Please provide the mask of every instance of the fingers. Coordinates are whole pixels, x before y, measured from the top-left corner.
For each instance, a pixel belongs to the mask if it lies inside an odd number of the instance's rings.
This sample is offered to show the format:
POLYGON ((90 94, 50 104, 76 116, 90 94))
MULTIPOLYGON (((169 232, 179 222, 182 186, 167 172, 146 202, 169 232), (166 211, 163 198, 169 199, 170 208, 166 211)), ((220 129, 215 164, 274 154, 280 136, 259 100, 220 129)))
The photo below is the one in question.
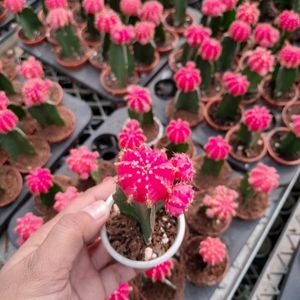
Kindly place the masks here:
POLYGON ((96 270, 99 270, 103 268, 109 264, 112 260, 112 258, 108 253, 100 240, 98 242, 90 247, 89 248, 88 250, 90 258, 96 270))
POLYGON ((105 290, 106 297, 112 294, 117 288, 120 284, 128 281, 135 277, 137 274, 135 270, 131 268, 126 267, 120 264, 114 264, 102 270, 99 274, 101 280, 104 288, 105 290))

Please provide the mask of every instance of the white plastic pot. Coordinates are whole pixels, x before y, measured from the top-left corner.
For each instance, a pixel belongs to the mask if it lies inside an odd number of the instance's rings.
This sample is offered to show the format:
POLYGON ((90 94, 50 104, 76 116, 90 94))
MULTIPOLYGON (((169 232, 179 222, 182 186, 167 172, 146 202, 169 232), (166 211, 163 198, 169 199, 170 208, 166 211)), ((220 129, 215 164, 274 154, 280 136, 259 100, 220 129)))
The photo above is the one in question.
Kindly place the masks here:
MULTIPOLYGON (((185 232, 185 227, 186 225, 184 215, 178 217, 177 235, 174 242, 172 246, 168 250, 168 251, 161 256, 149 261, 138 261, 129 259, 125 257, 120 254, 112 247, 110 243, 107 235, 106 226, 102 226, 101 235, 102 242, 104 246, 110 255, 117 261, 123 265, 136 269, 148 269, 156 266, 173 257, 178 250, 181 245, 184 238, 185 232)), ((111 207, 114 201, 111 195, 106 202, 111 207)))
POLYGON ((164 129, 162 124, 160 120, 156 117, 154 117, 154 121, 158 124, 159 128, 158 134, 157 134, 156 138, 151 141, 147 143, 150 147, 155 145, 163 136, 164 132, 164 129))

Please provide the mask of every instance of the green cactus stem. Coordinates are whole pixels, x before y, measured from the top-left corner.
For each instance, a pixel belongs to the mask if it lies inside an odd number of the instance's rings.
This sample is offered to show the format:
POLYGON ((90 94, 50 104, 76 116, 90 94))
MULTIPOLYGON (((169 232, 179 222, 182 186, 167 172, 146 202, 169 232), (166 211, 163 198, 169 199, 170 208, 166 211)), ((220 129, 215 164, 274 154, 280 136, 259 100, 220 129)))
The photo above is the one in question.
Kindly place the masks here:
POLYGON ((249 93, 253 93, 257 91, 258 87, 258 86, 262 80, 262 78, 258 73, 254 72, 248 67, 246 67, 242 72, 242 74, 246 76, 250 84, 248 90, 249 93))
POLYGON ((255 195, 255 192, 249 183, 248 179, 249 177, 247 173, 243 178, 240 183, 239 189, 241 194, 243 198, 246 203, 255 195))
POLYGON ((42 204, 48 208, 54 207, 53 206, 55 202, 55 196, 58 192, 62 192, 63 191, 61 187, 58 184, 54 183, 53 184, 53 185, 49 190, 48 192, 44 194, 40 194, 40 197, 42 204))
POLYGON ((291 131, 287 133, 277 150, 279 154, 280 154, 284 157, 291 157, 295 155, 299 150, 300 152, 300 138, 296 136, 294 132, 291 131))
POLYGON ((64 126, 65 124, 61 117, 60 116, 55 105, 48 103, 44 103, 39 105, 29 107, 28 110, 29 114, 35 119, 36 119, 39 124, 43 127, 46 127, 50 125, 64 126))
POLYGON ((150 111, 145 113, 139 114, 136 112, 132 110, 128 110, 128 114, 130 118, 130 119, 134 119, 138 121, 140 123, 141 127, 148 126, 154 124, 155 121, 154 120, 153 110, 151 108, 150 111))
POLYGON ((200 173, 203 175, 207 175, 216 177, 219 176, 220 173, 224 164, 224 160, 217 160, 219 161, 213 160, 211 159, 206 156, 205 155, 203 162, 203 164, 200 170, 200 173))
POLYGON ((36 14, 31 8, 27 7, 20 12, 20 13, 16 15, 16 18, 19 24, 22 28, 22 30, 26 38, 31 39, 35 39, 42 28, 42 24, 39 20, 36 14))
POLYGON ((134 53, 134 57, 137 63, 143 65, 148 66, 152 64, 155 58, 155 48, 152 44, 151 42, 146 44, 147 45, 141 45, 141 44, 137 42, 133 44, 134 53))
POLYGON ((16 94, 16 92, 10 80, 2 73, 0 73, 0 90, 5 92, 8 95, 12 95, 16 94))
POLYGON ((18 128, 17 128, 6 134, 0 134, 0 144, 1 148, 5 150, 8 153, 12 160, 16 160, 20 155, 34 155, 36 154, 35 150, 30 142, 28 141, 26 136, 23 131, 22 131, 18 128))
POLYGON ((174 19, 174 23, 175 27, 179 27, 183 25, 184 25, 186 17, 187 1, 188 0, 174 0, 175 14, 174 19))
POLYGON ((48 10, 45 4, 45 0, 40 1, 42 2, 42 9, 44 16, 47 16, 48 14, 48 10))
POLYGON ((260 137, 260 132, 251 132, 248 128, 244 123, 241 123, 240 127, 237 133, 237 135, 240 141, 246 148, 250 148, 252 147, 256 144, 260 137))
POLYGON ((108 3, 113 10, 119 13, 120 11, 120 0, 109 0, 108 3))
POLYGON ((228 36, 226 36, 222 41, 222 49, 223 49, 220 57, 217 63, 218 69, 219 71, 223 72, 230 69, 234 60, 235 57, 238 50, 238 43, 228 36))
POLYGON ((157 44, 164 44, 166 41, 166 37, 165 30, 163 26, 163 23, 161 23, 156 27, 155 28, 155 33, 154 40, 155 40, 157 44))
POLYGON ((165 147, 167 151, 166 150, 167 155, 169 158, 173 156, 174 153, 186 153, 189 149, 189 145, 188 143, 176 144, 171 143, 165 147))
POLYGON ((207 90, 210 86, 212 83, 214 76, 214 64, 208 61, 204 60, 198 55, 196 61, 196 65, 197 67, 200 71, 202 79, 201 84, 201 90, 203 91, 207 91, 207 90))
POLYGON ((282 67, 281 66, 276 77, 275 88, 274 94, 276 98, 277 97, 285 93, 286 92, 290 91, 298 75, 298 71, 296 67, 296 69, 289 69, 282 67))
POLYGON ((182 51, 181 61, 182 65, 184 65, 189 61, 196 61, 198 53, 198 48, 196 47, 192 47, 187 43, 185 43, 182 48, 183 53, 182 51))
POLYGON ((26 112, 21 105, 15 104, 16 103, 12 103, 8 105, 8 109, 12 111, 18 118, 20 120, 21 120, 26 116, 26 112))
POLYGON ((228 93, 224 95, 223 99, 220 104, 218 109, 217 114, 218 116, 223 118, 234 119, 236 115, 238 112, 239 106, 241 99, 241 97, 236 97, 228 93))
POLYGON ((99 32, 95 27, 94 22, 95 24, 95 18, 94 14, 88 14, 87 17, 87 31, 91 38, 98 38, 99 36, 99 32))
POLYGON ((197 114, 199 109, 200 103, 199 105, 200 99, 199 91, 197 89, 196 91, 185 93, 181 91, 178 92, 176 98, 176 109, 177 111, 182 110, 188 111, 192 113, 197 114))
POLYGON ((226 32, 229 28, 232 23, 235 19, 236 13, 235 9, 231 9, 233 10, 228 11, 223 14, 222 23, 222 27, 224 32, 226 32))

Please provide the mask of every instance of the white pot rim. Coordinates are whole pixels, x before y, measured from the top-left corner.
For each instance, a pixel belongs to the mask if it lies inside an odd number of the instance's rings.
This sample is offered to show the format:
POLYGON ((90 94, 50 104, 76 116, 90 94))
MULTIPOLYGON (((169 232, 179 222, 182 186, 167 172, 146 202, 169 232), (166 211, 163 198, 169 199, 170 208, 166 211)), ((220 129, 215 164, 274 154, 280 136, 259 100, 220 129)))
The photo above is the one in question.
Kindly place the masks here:
MULTIPOLYGON (((112 247, 110 243, 107 235, 106 226, 104 225, 101 231, 101 239, 104 246, 110 255, 117 261, 123 265, 136 269, 147 269, 152 268, 160 264, 174 256, 178 250, 184 238, 185 232, 185 227, 186 225, 184 216, 182 213, 178 218, 177 234, 174 242, 170 248, 163 255, 152 260, 146 261, 138 261, 129 259, 125 257, 120 254, 112 247)), ((113 204, 113 199, 112 195, 105 202, 111 207, 113 204)))

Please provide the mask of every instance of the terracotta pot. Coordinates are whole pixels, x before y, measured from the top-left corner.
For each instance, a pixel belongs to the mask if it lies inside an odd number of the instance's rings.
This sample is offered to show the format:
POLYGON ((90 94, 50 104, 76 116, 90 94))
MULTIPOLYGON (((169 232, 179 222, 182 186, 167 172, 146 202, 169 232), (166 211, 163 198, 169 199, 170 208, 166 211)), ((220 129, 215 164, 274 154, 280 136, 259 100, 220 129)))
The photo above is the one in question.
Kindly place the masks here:
POLYGON ((289 129, 284 127, 280 127, 271 131, 267 137, 267 147, 268 153, 272 158, 275 161, 280 164, 288 166, 291 166, 300 164, 300 158, 296 160, 290 161, 286 160, 283 158, 279 156, 279 154, 274 151, 272 147, 270 142, 275 134, 278 132, 289 132, 289 129))
MULTIPOLYGON (((224 86, 222 82, 221 76, 217 75, 215 75, 214 79, 214 83, 211 84, 212 87, 219 86, 220 90, 215 92, 217 93, 211 96, 207 95, 202 95, 201 93, 201 101, 205 103, 213 101, 218 101, 222 100, 222 97, 224 93, 224 86)), ((200 90, 200 92, 203 92, 201 89, 200 90)))
POLYGON ((86 38, 87 28, 87 26, 83 26, 85 27, 80 28, 78 32, 78 34, 80 38, 89 48, 93 48, 98 46, 99 45, 100 35, 99 38, 95 41, 93 41, 86 38))
POLYGON ((7 14, 7 10, 2 6, 3 11, 2 12, 0 16, 0 23, 3 22, 6 18, 7 14))
POLYGON ((173 49, 174 49, 178 42, 179 38, 177 34, 177 33, 174 32, 169 30, 165 30, 165 33, 171 36, 171 41, 168 43, 162 46, 158 46, 157 44, 157 51, 160 53, 165 53, 169 52, 173 49))
POLYGON ((58 46, 54 51, 55 53, 57 63, 66 68, 72 68, 70 69, 77 68, 78 68, 82 66, 88 61, 89 55, 89 51, 88 49, 84 49, 84 54, 76 61, 67 61, 59 57, 59 54, 60 50, 58 46))
POLYGON ((49 43, 55 46, 58 46, 59 44, 54 35, 53 31, 49 29, 47 29, 46 38, 49 43))
POLYGON ((179 48, 172 51, 170 55, 169 54, 168 64, 171 70, 175 73, 179 70, 179 66, 176 64, 180 61, 183 50, 179 48))
POLYGON ((241 56, 239 60, 238 58, 237 67, 237 71, 240 71, 244 69, 245 67, 246 61, 251 53, 251 51, 245 51, 241 56))
POLYGON ((59 83, 52 81, 51 80, 52 86, 50 90, 56 90, 57 92, 57 97, 55 99, 51 99, 52 102, 56 105, 60 105, 62 102, 64 94, 63 90, 59 83))
MULTIPOLYGON (((108 85, 106 78, 111 74, 111 70, 109 66, 106 66, 102 71, 100 75, 100 82, 103 88, 110 94, 114 96, 122 96, 126 94, 127 92, 127 88, 128 86, 120 88, 114 88, 108 85)), ((135 72, 132 82, 128 83, 128 85, 137 83, 138 81, 138 77, 136 73, 135 72)))
POLYGON ((155 51, 154 58, 153 62, 149 65, 148 66, 146 65, 137 65, 135 68, 138 73, 150 73, 158 64, 160 59, 160 55, 158 51, 155 51))
POLYGON ((46 20, 46 18, 42 9, 38 12, 38 18, 40 22, 44 24, 46 20))
POLYGON ((266 92, 265 87, 269 82, 271 79, 270 75, 269 77, 268 75, 267 77, 263 79, 261 84, 259 86, 259 92, 261 96, 264 100, 266 102, 270 105, 279 108, 281 108, 287 105, 296 101, 298 101, 297 100, 299 96, 299 90, 295 84, 292 87, 292 89, 294 93, 294 95, 291 100, 287 101, 282 101, 273 99, 270 95, 266 92))
POLYGON ((300 102, 293 102, 295 103, 290 103, 284 107, 283 111, 282 112, 282 118, 283 122, 286 127, 290 128, 290 124, 291 122, 290 117, 291 113, 293 110, 294 109, 298 110, 300 113, 300 102))
POLYGON ((243 97, 241 103, 244 105, 249 105, 254 103, 259 99, 260 99, 261 96, 259 90, 257 93, 253 95, 254 96, 248 99, 243 99, 243 97))
POLYGON ((29 46, 33 46, 37 45, 41 43, 45 40, 46 36, 46 29, 44 28, 42 28, 41 34, 37 38, 29 40, 30 39, 25 38, 24 34, 23 33, 22 28, 19 28, 17 32, 18 37, 21 41, 22 43, 27 45, 29 46))
POLYGON ((184 25, 180 27, 175 27, 170 24, 169 24, 168 20, 172 17, 170 16, 175 13, 175 9, 169 9, 171 10, 166 10, 162 20, 163 23, 165 28, 170 31, 176 32, 178 34, 183 34, 188 26, 194 23, 194 17, 188 12, 186 12, 186 21, 184 25))
MULTIPOLYGON (((266 139, 262 133, 260 137, 260 138, 263 142, 263 146, 262 150, 257 156, 249 158, 242 156, 240 156, 234 152, 232 147, 231 146, 230 154, 234 159, 240 161, 244 163, 252 163, 261 160, 267 153, 267 143, 266 139)), ((231 137, 231 136, 239 130, 239 126, 237 126, 235 127, 230 129, 227 133, 225 137, 225 138, 228 142, 230 145, 231 137)))
POLYGON ((107 66, 107 62, 103 61, 104 62, 100 63, 95 59, 93 58, 97 55, 97 51, 96 49, 92 49, 90 52, 90 54, 88 60, 91 65, 97 69, 101 71, 103 69, 107 66))
POLYGON ((204 114, 204 118, 209 125, 210 126, 214 129, 218 131, 227 131, 229 130, 237 124, 239 123, 242 117, 243 113, 244 110, 242 106, 240 106, 240 110, 241 114, 240 120, 235 124, 233 125, 223 126, 218 124, 210 117, 209 112, 212 105, 215 105, 221 102, 221 100, 215 100, 207 103, 204 107, 203 114, 204 114))

